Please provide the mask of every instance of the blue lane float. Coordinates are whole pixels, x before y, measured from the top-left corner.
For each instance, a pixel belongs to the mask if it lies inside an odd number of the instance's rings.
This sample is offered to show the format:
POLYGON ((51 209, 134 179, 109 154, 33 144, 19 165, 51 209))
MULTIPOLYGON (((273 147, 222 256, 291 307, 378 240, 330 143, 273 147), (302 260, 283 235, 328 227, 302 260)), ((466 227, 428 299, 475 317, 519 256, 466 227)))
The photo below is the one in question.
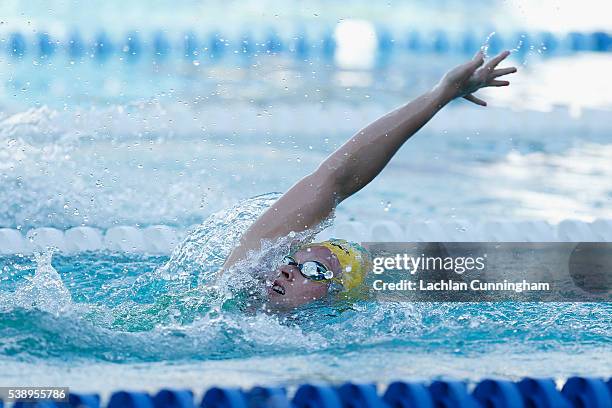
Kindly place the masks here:
POLYGON ((473 392, 474 397, 483 407, 500 408, 520 408, 524 407, 523 399, 517 385, 509 381, 501 380, 489 380, 487 379, 480 382, 475 388, 473 392))
POLYGON ((604 32, 596 32, 592 34, 594 43, 593 44, 593 48, 597 51, 601 52, 605 52, 612 51, 612 35, 604 32))
POLYGON ((375 384, 362 385, 349 383, 338 388, 337 392, 340 398, 343 407, 362 408, 387 408, 387 404, 378 396, 375 384))
POLYGON ((309 43, 304 34, 298 36, 294 39, 293 46, 293 51, 298 59, 304 59, 308 58, 309 52, 309 43))
POLYGON ((91 408, 100 408, 100 399, 99 395, 93 394, 70 394, 69 399, 68 406, 72 407, 91 408))
POLYGON ((221 388, 215 387, 210 389, 205 393, 200 406, 202 408, 248 408, 246 397, 240 388, 221 388))
POLYGON ((67 44, 67 51, 70 58, 76 59, 81 58, 85 53, 85 44, 81 36, 78 32, 74 32, 68 37, 67 44))
POLYGON ((154 57, 159 58, 164 58, 169 55, 171 49, 171 45, 165 34, 160 31, 154 34, 153 39, 153 43, 154 57))
MULTIPOLYGON (((27 55, 40 58, 48 58, 62 53, 72 58, 92 56, 103 62, 113 56, 127 56, 126 61, 131 62, 143 57, 158 58, 170 55, 181 55, 190 60, 198 59, 202 56, 218 59, 230 54, 241 54, 246 56, 292 54, 301 59, 309 57, 333 59, 337 46, 332 28, 317 36, 307 37, 303 30, 283 36, 270 27, 263 36, 247 33, 235 38, 227 37, 217 31, 204 34, 186 29, 182 35, 169 35, 162 29, 145 34, 135 29, 121 36, 111 35, 103 30, 92 36, 75 31, 62 38, 56 38, 50 33, 40 32, 33 36, 18 32, 9 33, 0 39, 6 44, 6 53, 16 59, 27 55)), ((497 33, 489 38, 488 46, 491 53, 496 53, 505 48, 514 49, 520 55, 531 51, 546 55, 581 52, 612 52, 612 34, 601 31, 591 33, 573 32, 563 35, 559 35, 548 32, 526 33, 497 33)), ((408 53, 471 54, 483 43, 484 37, 473 32, 451 33, 442 30, 427 32, 392 33, 384 27, 378 27, 377 32, 379 58, 386 62, 390 56, 408 53)))
POLYGON ((194 406, 194 400, 193 393, 189 390, 177 390, 163 389, 156 394, 153 398, 153 404, 155 408, 190 408, 194 406))
POLYGON ((209 50, 209 54, 210 58, 215 59, 222 58, 225 53, 226 43, 224 37, 219 33, 213 33, 210 38, 209 50))
POLYGON ((327 32, 324 36, 322 40, 322 45, 321 47, 323 56, 328 59, 332 59, 334 57, 337 46, 336 41, 332 32, 327 32))
POLYGON ((187 32, 184 36, 184 57, 190 59, 197 58, 198 54, 199 44, 195 33, 191 32, 187 32))
POLYGON ((49 57, 53 55, 55 51, 56 45, 49 35, 50 34, 44 33, 39 33, 37 36, 38 47, 39 49, 39 53, 41 57, 49 57))
MULTIPOLYGON (((111 408, 315 408, 431 408, 435 407, 456 408, 519 408, 523 407, 538 408, 612 408, 612 378, 606 382, 602 379, 582 377, 571 377, 559 391, 552 379, 540 379, 526 378, 516 382, 488 379, 483 380, 470 389, 466 383, 457 381, 435 381, 428 385, 420 383, 400 382, 391 383, 382 394, 374 384, 359 384, 349 383, 339 386, 303 384, 291 398, 283 387, 256 387, 248 391, 237 388, 214 387, 205 392, 200 401, 195 400, 192 391, 164 389, 153 396, 143 392, 118 391, 111 395, 106 407, 111 408)), ((26 407, 48 408, 73 407, 96 408, 101 407, 99 395, 91 394, 76 394, 72 393, 68 402, 58 403, 50 401, 28 402, 18 402, 11 405, 15 408, 26 407)), ((0 408, 4 405, 0 399, 0 408)))
POLYGON ((420 383, 415 383, 395 382, 390 384, 382 397, 386 404, 392 407, 411 407, 434 408, 434 402, 429 391, 425 385, 420 383))
POLYGON ((281 53, 284 49, 284 42, 276 32, 272 31, 268 34, 264 44, 264 52, 271 54, 277 54, 281 53))
POLYGON ((255 387, 248 392, 246 396, 247 398, 249 408, 265 408, 269 407, 280 408, 290 408, 291 404, 287 396, 287 393, 285 389, 280 387, 255 387))
POLYGON ((297 408, 342 408, 342 403, 340 397, 334 388, 327 386, 311 385, 307 384, 299 387, 293 399, 293 406, 297 408))
POLYGON ((574 377, 568 379, 563 387, 561 392, 564 397, 571 402, 572 406, 579 407, 612 407, 612 396, 605 382, 599 379, 574 377))
POLYGON ((93 53, 95 57, 99 60, 103 61, 108 59, 112 54, 114 50, 113 44, 109 36, 104 32, 100 32, 96 37, 93 44, 93 53))
POLYGON ((149 394, 141 392, 134 392, 118 391, 120 392, 113 393, 108 403, 107 408, 154 408, 153 400, 149 394))
POLYGON ((551 408, 555 407, 562 408, 570 408, 569 401, 556 389, 554 381, 551 379, 539 379, 525 378, 518 383, 518 386, 526 406, 536 408, 551 408))
POLYGON ((26 40, 25 36, 20 33, 14 33, 10 35, 8 43, 8 48, 9 54, 15 57, 21 57, 25 54, 26 48, 26 40))
POLYGON ((122 47, 122 51, 130 62, 134 61, 141 55, 142 51, 142 47, 141 42, 139 36, 137 32, 132 32, 128 34, 125 45, 122 47))
POLYGON ((476 400, 468 391, 465 383, 457 381, 435 381, 429 386, 429 390, 436 407, 457 408, 479 408, 479 405, 476 400))

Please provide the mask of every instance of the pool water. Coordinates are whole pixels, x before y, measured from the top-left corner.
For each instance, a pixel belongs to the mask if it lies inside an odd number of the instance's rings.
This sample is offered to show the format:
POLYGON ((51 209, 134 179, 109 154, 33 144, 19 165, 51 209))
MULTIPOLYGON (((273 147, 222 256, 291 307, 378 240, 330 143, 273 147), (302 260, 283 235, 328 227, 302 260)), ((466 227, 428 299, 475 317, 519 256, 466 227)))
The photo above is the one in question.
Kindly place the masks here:
MULTIPOLYGON (((0 385, 68 386, 77 391, 106 393, 118 389, 190 388, 197 391, 213 385, 296 384, 307 382, 386 382, 397 379, 428 380, 441 377, 470 380, 539 376, 563 379, 571 375, 610 377, 612 370, 612 305, 605 303, 405 303, 360 301, 354 304, 316 304, 282 316, 261 312, 260 270, 245 269, 214 285, 215 274, 242 232, 272 200, 309 172, 359 128, 432 86, 448 68, 465 60, 466 54, 402 50, 371 67, 339 67, 336 61, 265 55, 208 61, 174 55, 162 62, 148 56, 129 62, 121 49, 104 62, 87 55, 78 61, 63 54, 42 58, 31 53, 12 58, 3 30, 0 41, 0 226, 26 233, 35 227, 66 229, 84 225, 102 230, 125 225, 141 228, 162 224, 187 234, 171 254, 156 255, 106 251, 64 253, 50 250, 34 254, 7 254, 0 248, 0 385)), ((520 67, 511 88, 481 91, 490 106, 486 110, 461 101, 453 102, 403 147, 379 178, 339 207, 332 222, 354 220, 369 225, 375 222, 464 222, 469 225, 500 221, 514 222, 612 219, 611 85, 604 80, 612 65, 610 52, 547 53, 541 43, 522 48, 507 35, 505 45, 516 49, 509 62, 520 67)), ((283 38, 291 38, 301 22, 324 33, 345 17, 386 25, 405 38, 406 21, 423 34, 439 29, 424 21, 449 20, 448 34, 462 32, 469 18, 507 30, 540 30, 538 23, 511 2, 449 2, 465 6, 458 15, 442 4, 385 2, 375 6, 360 0, 351 0, 351 17, 329 2, 312 2, 312 6, 294 7, 272 1, 253 2, 227 25, 229 37, 239 38, 251 12, 260 15, 263 26, 276 25, 283 38), (295 24, 290 29, 278 22, 289 14, 295 24), (269 14, 268 4, 282 12, 269 14)), ((167 23, 167 34, 180 36, 202 16, 208 23, 224 21, 232 2, 215 3, 216 14, 191 0, 180 4, 157 2, 147 19, 137 18, 138 2, 99 2, 99 22, 73 2, 31 3, 23 11, 15 1, 5 4, 6 29, 37 35, 35 25, 75 30, 90 39, 95 22, 116 41, 117 36, 141 26, 141 37, 167 23)), ((265 258, 271 267, 284 249, 282 244, 265 258)))
POLYGON ((211 300, 215 298, 204 290, 168 292, 143 277, 153 274, 169 258, 103 253, 91 253, 74 256, 55 256, 51 264, 21 259, 2 258, 3 276, 8 265, 12 268, 10 281, 3 280, 3 289, 16 288, 0 297, 1 383, 67 385, 82 391, 108 392, 116 388, 151 389, 162 386, 187 387, 199 390, 213 384, 249 386, 262 382, 292 386, 303 381, 388 381, 399 378, 426 379, 445 377, 474 380, 487 376, 514 378, 528 375, 562 378, 575 374, 608 376, 611 368, 610 329, 612 310, 610 304, 527 304, 503 303, 495 304, 359 303, 341 312, 323 307, 301 311, 288 316, 273 316, 262 313, 246 313, 239 307, 219 311, 211 300), (35 273, 45 278, 28 280, 35 273))
POLYGON ((485 376, 516 378, 527 375, 563 378, 574 374, 607 376, 611 368, 610 332, 612 307, 609 303, 411 303, 361 301, 349 304, 313 304, 285 315, 271 315, 263 312, 257 299, 262 287, 247 268, 214 285, 214 274, 244 228, 278 196, 274 194, 248 200, 211 217, 187 236, 170 257, 106 252, 87 252, 76 255, 44 253, 33 257, 16 256, 0 258, 3 290, 0 294, 0 358, 3 383, 69 385, 74 389, 107 393, 116 387, 152 390, 160 386, 188 387, 199 391, 210 385, 250 386, 263 382, 290 387, 304 381, 389 381, 399 378, 425 379, 450 377, 474 381, 485 376))
MULTIPOLYGON (((196 66, 180 60, 145 71, 152 61, 142 60, 136 65, 109 62, 102 66, 88 59, 65 71, 66 58, 58 55, 46 65, 30 67, 27 60, 0 59, 5 88, 0 97, 0 178, 0 226, 25 230, 37 227, 67 228, 83 225, 105 228, 123 224, 142 226, 161 224, 184 228, 200 223, 211 213, 258 194, 288 189, 296 180, 314 170, 323 159, 362 126, 434 85, 447 68, 464 60, 461 55, 400 55, 396 63, 374 70, 338 70, 321 60, 307 64, 268 55, 254 60, 248 69, 227 62, 196 66)), ((584 78, 600 78, 612 67, 610 54, 583 54, 546 58, 539 55, 513 55, 509 62, 520 67, 510 88, 481 91, 490 104, 485 110, 456 100, 408 142, 377 180, 339 208, 339 219, 387 220, 401 223, 410 220, 522 221, 541 220, 556 223, 569 218, 585 221, 611 217, 612 189, 609 184, 610 126, 609 115, 612 103, 605 85, 586 79, 577 87, 560 88, 557 84, 573 71, 584 78)))

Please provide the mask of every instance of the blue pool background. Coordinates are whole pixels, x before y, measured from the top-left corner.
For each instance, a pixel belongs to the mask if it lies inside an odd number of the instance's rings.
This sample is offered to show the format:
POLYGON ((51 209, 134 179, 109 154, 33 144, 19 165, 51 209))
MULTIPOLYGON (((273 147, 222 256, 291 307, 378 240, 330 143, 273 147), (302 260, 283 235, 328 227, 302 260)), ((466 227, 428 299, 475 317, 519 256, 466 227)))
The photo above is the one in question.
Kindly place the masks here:
MULTIPOLYGON (((596 2, 577 11, 570 3, 544 3, 540 8, 519 2, 386 2, 374 5, 354 0, 341 6, 322 2, 155 2, 146 8, 139 2, 3 2, 0 49, 0 226, 26 233, 32 228, 89 226, 103 230, 124 224, 141 228, 162 223, 185 232, 214 213, 258 194, 285 190, 360 127, 434 84, 447 68, 464 60, 491 32, 490 51, 503 47, 516 49, 511 60, 521 69, 508 90, 483 91, 491 106, 485 110, 457 100, 405 146, 379 179, 340 208, 336 219, 369 223, 382 220, 403 224, 416 220, 436 222, 545 221, 554 224, 570 219, 588 221, 611 218, 610 116, 612 88, 606 76, 612 66, 608 40, 610 22, 596 2), (161 37, 167 42, 167 53, 155 53, 161 37), (374 31, 377 41, 351 42, 352 36, 367 40, 374 31), (207 51, 216 45, 227 51, 215 55, 207 51), (82 47, 80 53, 69 47, 78 38, 82 47)), ((163 268, 170 256, 100 251, 74 254, 0 256, 0 385, 68 385, 82 391, 107 391, 119 388, 155 389, 164 386, 202 388, 214 384, 247 386, 262 382, 294 385, 306 381, 388 381, 399 378, 429 379, 444 376, 472 380, 493 377, 551 376, 560 380, 572 374, 611 376, 611 309, 610 304, 430 304, 361 303, 341 313, 334 309, 304 310, 288 317, 242 312, 240 302, 206 285, 205 269, 194 268, 177 280, 178 268, 163 268)), ((220 225, 207 232, 218 239, 237 225, 220 225)))

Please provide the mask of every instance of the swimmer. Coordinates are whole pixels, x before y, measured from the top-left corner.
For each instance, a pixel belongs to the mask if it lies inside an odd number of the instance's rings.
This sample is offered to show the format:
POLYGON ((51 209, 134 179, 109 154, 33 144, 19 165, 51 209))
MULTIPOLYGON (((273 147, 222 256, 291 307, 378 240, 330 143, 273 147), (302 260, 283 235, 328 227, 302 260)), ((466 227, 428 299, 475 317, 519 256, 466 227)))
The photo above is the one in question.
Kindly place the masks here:
MULTIPOLYGON (((481 88, 509 86, 509 82, 499 78, 517 71, 516 67, 496 68, 511 52, 505 51, 486 62, 483 53, 479 51, 471 60, 448 71, 439 82, 429 91, 371 123, 352 137, 322 162, 317 169, 297 182, 260 216, 242 236, 239 243, 226 260, 221 273, 245 258, 250 251, 260 250, 263 241, 270 241, 315 227, 328 218, 340 203, 367 185, 381 172, 401 146, 449 102, 460 97, 480 106, 486 106, 486 102, 473 94, 481 88)), ((267 307, 274 311, 290 310, 305 304, 328 296, 330 291, 347 296, 361 287, 369 268, 368 253, 358 245, 342 240, 331 240, 325 242, 309 244, 286 256, 276 272, 276 277, 268 289, 267 307)))

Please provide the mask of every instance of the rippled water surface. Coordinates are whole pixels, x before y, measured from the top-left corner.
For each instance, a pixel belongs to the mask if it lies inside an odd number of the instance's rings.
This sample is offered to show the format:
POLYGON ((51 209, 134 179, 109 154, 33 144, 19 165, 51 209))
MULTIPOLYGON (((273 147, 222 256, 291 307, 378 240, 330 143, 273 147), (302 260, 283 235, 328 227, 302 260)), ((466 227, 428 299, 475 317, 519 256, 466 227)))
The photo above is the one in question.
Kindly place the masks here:
MULTIPOLYGON (((173 56, 162 62, 148 56, 129 62, 121 52, 103 62, 89 56, 77 61, 59 53, 47 59, 28 52, 21 58, 9 57, 3 44, 0 57, 0 227, 27 231, 41 226, 58 228, 169 225, 190 234, 170 256, 103 252, 0 255, 0 385, 68 385, 83 392, 169 387, 201 389, 212 384, 249 386, 261 382, 291 385, 307 381, 382 381, 409 379, 547 376, 562 378, 575 374, 609 377, 612 372, 612 305, 585 303, 417 304, 361 301, 354 304, 316 304, 285 316, 261 312, 262 278, 288 246, 283 241, 267 250, 263 269, 248 264, 214 285, 215 274, 242 232, 277 195, 316 167, 326 156, 367 123, 433 86, 446 69, 467 58, 459 53, 398 52, 368 68, 340 67, 322 58, 302 59, 285 55, 233 56, 217 61, 173 56)), ((504 37, 514 51, 509 62, 520 67, 510 88, 481 91, 490 106, 484 109, 456 100, 406 144, 378 179, 337 208, 336 220, 416 222, 420 221, 546 221, 612 219, 612 141, 612 89, 605 79, 612 66, 611 53, 548 54, 541 44, 524 45, 504 37)), ((1 28, 30 35, 47 26, 53 35, 73 28, 88 39, 104 28, 113 41, 131 30, 149 31, 167 26, 167 35, 184 35, 185 28, 227 21, 227 34, 239 38, 252 15, 262 17, 260 31, 273 24, 283 38, 291 38, 302 23, 323 32, 344 19, 370 19, 407 38, 406 27, 428 34, 440 29, 428 21, 444 21, 447 38, 455 45, 470 18, 501 30, 493 40, 503 38, 504 30, 540 30, 536 7, 509 2, 371 3, 352 0, 349 7, 320 2, 290 8, 285 2, 251 2, 237 14, 223 12, 235 2, 217 4, 217 13, 207 13, 213 2, 156 2, 147 20, 138 16, 139 2, 99 2, 96 16, 68 1, 53 7, 30 1, 25 8, 7 1, 1 28), (463 4, 458 15, 445 5, 463 4), (281 11, 270 14, 267 4, 281 11), (281 24, 290 16, 291 28, 281 24)), ((580 26, 566 6, 556 16, 577 30, 598 28, 580 26)))
POLYGON ((608 375, 611 369, 610 330, 612 310, 609 304, 442 304, 358 303, 348 310, 341 311, 324 306, 300 311, 288 316, 272 316, 257 312, 245 312, 245 304, 225 299, 226 305, 219 308, 220 294, 206 289, 189 288, 187 281, 177 284, 157 276, 153 281, 148 278, 169 258, 105 253, 91 253, 75 256, 55 256, 50 266, 44 258, 38 260, 3 258, 3 289, 0 306, 0 359, 4 367, 3 382, 16 380, 31 384, 68 383, 80 389, 100 388, 109 390, 118 385, 154 387, 165 382, 202 388, 213 383, 250 385, 262 380, 285 384, 294 384, 305 379, 383 381, 395 378, 428 378, 446 375, 474 380, 486 375, 514 378, 523 375, 564 377, 573 374, 608 375), (122 382, 88 382, 91 373, 104 373, 108 371, 122 377, 122 382))
MULTIPOLYGON (((47 253, 32 257, 16 256, 0 258, 1 277, 0 306, 0 360, 5 368, 0 379, 27 384, 69 384, 76 389, 108 391, 117 386, 154 388, 161 385, 188 386, 199 389, 212 384, 252 385, 263 380, 288 386, 312 379, 335 381, 387 381, 396 378, 430 378, 444 376, 474 380, 484 376, 515 378, 525 374, 562 378, 573 374, 608 375, 611 368, 610 331, 612 311, 611 304, 567 303, 453 303, 403 303, 362 301, 350 304, 314 304, 286 315, 270 315, 261 311, 256 297, 262 285, 248 269, 235 271, 218 285, 212 283, 214 274, 244 227, 278 196, 267 195, 244 202, 211 217, 192 232, 170 257, 98 252, 67 256, 47 253), (90 381, 92 374, 108 376, 108 372, 122 380, 90 381)), ((281 244, 278 251, 269 252, 270 259, 276 259, 287 250, 281 244)))

